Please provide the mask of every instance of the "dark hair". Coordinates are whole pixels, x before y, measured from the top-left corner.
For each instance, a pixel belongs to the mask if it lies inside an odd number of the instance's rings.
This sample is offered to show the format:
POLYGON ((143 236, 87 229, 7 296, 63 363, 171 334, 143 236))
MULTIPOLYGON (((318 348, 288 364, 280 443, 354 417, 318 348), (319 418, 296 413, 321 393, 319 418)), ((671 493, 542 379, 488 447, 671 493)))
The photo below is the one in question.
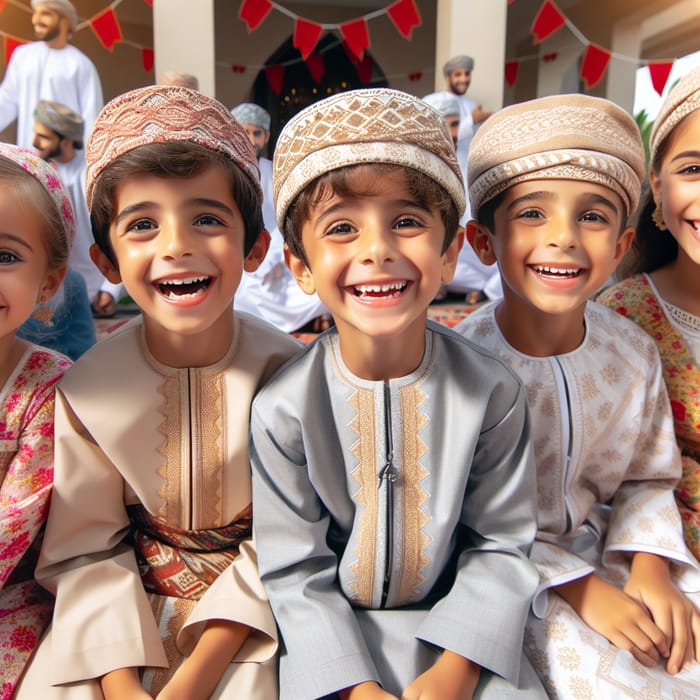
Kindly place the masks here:
POLYGON ((369 165, 383 173, 401 172, 405 174, 408 191, 418 205, 430 209, 437 208, 445 228, 445 236, 442 252, 446 250, 456 235, 459 225, 459 213, 454 202, 445 189, 429 176, 412 168, 394 164, 369 163, 341 167, 320 176, 307 185, 297 196, 288 209, 281 227, 284 239, 291 253, 308 264, 301 237, 302 226, 309 216, 310 210, 324 200, 336 194, 340 196, 364 195, 351 187, 347 179, 355 169, 369 165))
POLYGON ((16 162, 9 158, 0 155, 0 180, 6 183, 12 190, 17 199, 16 206, 22 206, 23 201, 30 207, 35 209, 44 221, 43 245, 47 255, 47 262, 49 270, 55 270, 67 263, 70 251, 68 236, 61 213, 56 203, 45 187, 32 175, 16 162))
POLYGON ((505 198, 506 189, 504 191, 493 197, 482 204, 477 213, 477 221, 488 229, 492 234, 494 233, 495 219, 495 212, 505 198))
POLYGON ((153 143, 138 147, 116 158, 99 175, 95 183, 90 214, 93 237, 100 250, 109 258, 113 265, 118 266, 109 238, 110 227, 116 215, 115 206, 115 191, 117 186, 130 176, 143 174, 165 177, 190 178, 198 175, 212 166, 223 166, 228 172, 232 194, 242 216, 245 231, 244 254, 248 255, 264 226, 261 207, 262 197, 248 176, 244 174, 238 165, 224 154, 207 148, 191 141, 171 141, 162 143, 153 143))

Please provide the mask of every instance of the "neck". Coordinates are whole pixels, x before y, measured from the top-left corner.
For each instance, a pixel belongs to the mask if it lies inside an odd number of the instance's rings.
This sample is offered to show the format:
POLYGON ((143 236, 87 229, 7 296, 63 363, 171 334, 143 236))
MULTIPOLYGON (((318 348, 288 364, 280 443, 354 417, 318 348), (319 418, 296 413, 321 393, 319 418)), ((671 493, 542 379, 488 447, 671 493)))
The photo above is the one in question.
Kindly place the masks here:
POLYGON ((571 312, 552 314, 540 311, 528 304, 518 303, 504 296, 495 313, 499 328, 509 344, 523 354, 534 357, 545 357, 564 354, 575 350, 583 341, 585 334, 585 303, 571 312))
POLYGON ((695 315, 700 317, 700 265, 692 260, 680 246, 677 258, 674 261, 662 268, 651 273, 651 277, 660 294, 666 301, 695 315))
POLYGON ((2 389, 18 363, 29 344, 13 333, 0 339, 0 390, 2 389))
POLYGON ((68 44, 68 37, 60 35, 50 40, 44 42, 49 48, 54 49, 61 49, 65 48, 68 44))

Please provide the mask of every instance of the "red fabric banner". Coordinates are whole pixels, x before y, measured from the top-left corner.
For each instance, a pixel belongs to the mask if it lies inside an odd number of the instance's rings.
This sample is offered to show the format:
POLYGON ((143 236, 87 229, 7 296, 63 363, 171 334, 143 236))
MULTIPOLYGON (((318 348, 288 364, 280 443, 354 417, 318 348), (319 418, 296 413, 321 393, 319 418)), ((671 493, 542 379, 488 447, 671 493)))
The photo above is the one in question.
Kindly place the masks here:
POLYGON ((5 62, 5 66, 8 63, 12 54, 17 47, 27 43, 26 41, 14 38, 8 35, 5 35, 4 49, 5 62))
POLYGON ((416 27, 421 25, 421 18, 415 0, 398 0, 387 8, 387 12, 400 34, 406 39, 411 40, 412 30, 416 27))
POLYGON ((6 0, 0 0, 0 12, 1 14, 4 9, 6 4, 6 0))
POLYGON ((580 71, 580 76, 588 89, 595 86, 602 78, 606 70, 611 57, 611 52, 593 44, 589 44, 584 54, 580 71))
POLYGON ((307 67, 314 81, 319 84, 322 80, 325 74, 325 64, 323 55, 319 53, 314 53, 306 61, 307 67))
POLYGON ((520 62, 516 60, 506 62, 505 67, 505 79, 509 86, 513 86, 517 80, 519 69, 520 62))
POLYGON ((280 95, 282 89, 284 77, 284 65, 270 65, 265 67, 265 72, 268 83, 275 94, 280 95))
POLYGON ((536 44, 544 40, 553 34, 565 24, 566 18, 552 0, 546 0, 540 8, 532 24, 531 31, 535 37, 533 44, 536 44))
POLYGON ((648 66, 651 78, 652 84, 656 92, 661 96, 670 74, 674 62, 664 62, 662 63, 650 63, 648 66))
POLYGON ((349 49, 358 59, 362 58, 365 50, 369 47, 370 43, 366 20, 363 17, 340 25, 339 29, 346 42, 349 49))
POLYGON ((148 6, 152 7, 153 3, 153 0, 144 0, 144 1, 148 6))
POLYGON ((152 70, 154 65, 154 50, 145 46, 142 50, 142 64, 145 71, 148 72, 152 70))
POLYGON ((272 8, 272 4, 270 0, 243 0, 239 12, 239 18, 247 24, 249 32, 254 31, 264 20, 272 8))
POLYGON ((300 18, 296 18, 293 40, 293 46, 299 49, 304 60, 308 58, 314 49, 323 30, 322 25, 300 18))
POLYGON ((116 15, 110 6, 106 10, 92 18, 90 22, 92 28, 105 49, 112 51, 115 44, 123 39, 121 29, 116 15))

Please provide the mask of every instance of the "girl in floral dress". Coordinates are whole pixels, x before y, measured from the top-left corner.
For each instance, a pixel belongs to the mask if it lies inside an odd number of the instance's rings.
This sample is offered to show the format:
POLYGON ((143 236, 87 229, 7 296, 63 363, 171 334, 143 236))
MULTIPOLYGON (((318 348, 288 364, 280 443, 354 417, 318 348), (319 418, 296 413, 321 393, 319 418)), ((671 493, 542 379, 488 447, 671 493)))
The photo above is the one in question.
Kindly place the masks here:
POLYGON ((51 311, 46 304, 60 286, 67 269, 67 260, 74 232, 73 213, 66 193, 54 169, 30 151, 0 143, 0 700, 10 699, 18 680, 51 616, 53 604, 51 596, 38 586, 33 577, 40 536, 47 512, 53 473, 53 422, 55 385, 70 364, 67 357, 17 338, 16 330, 33 313, 49 324, 51 311))
POLYGON ((696 558, 700 559, 700 67, 685 75, 669 94, 655 122, 651 137, 650 191, 645 204, 640 210, 635 243, 628 262, 623 260, 625 273, 631 276, 606 291, 597 299, 639 324, 655 339, 663 361, 665 379, 673 410, 676 434, 683 456, 683 475, 676 489, 676 498, 683 519, 686 541, 696 558))

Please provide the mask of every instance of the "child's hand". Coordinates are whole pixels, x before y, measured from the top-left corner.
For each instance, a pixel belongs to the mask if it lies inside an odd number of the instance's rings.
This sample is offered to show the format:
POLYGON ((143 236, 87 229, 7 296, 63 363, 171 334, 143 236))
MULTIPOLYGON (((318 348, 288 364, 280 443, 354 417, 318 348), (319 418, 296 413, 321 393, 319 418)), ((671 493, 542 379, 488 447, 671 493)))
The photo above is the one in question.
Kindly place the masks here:
POLYGON ((646 607, 655 623, 664 633, 671 650, 666 665, 666 670, 672 674, 677 673, 694 659, 700 661, 700 616, 692 604, 676 587, 670 579, 668 560, 652 554, 638 553, 633 558, 630 576, 624 590, 629 595, 646 607))
POLYGON ((101 679, 101 687, 105 700, 153 700, 152 696, 142 688, 138 669, 134 667, 130 667, 115 670, 104 675, 101 679))
POLYGON ((375 681, 367 681, 342 690, 338 693, 341 700, 398 700, 395 696, 385 691, 375 681))
POLYGON ((647 667, 654 667, 661 657, 669 656, 669 645, 665 634, 654 622, 646 608, 628 594, 605 582, 594 573, 582 578, 554 588, 590 627, 605 637, 618 648, 629 651, 638 662, 647 667))
POLYGON ((471 700, 479 678, 480 666, 456 653, 445 650, 433 666, 423 673, 404 690, 401 700, 471 700))

